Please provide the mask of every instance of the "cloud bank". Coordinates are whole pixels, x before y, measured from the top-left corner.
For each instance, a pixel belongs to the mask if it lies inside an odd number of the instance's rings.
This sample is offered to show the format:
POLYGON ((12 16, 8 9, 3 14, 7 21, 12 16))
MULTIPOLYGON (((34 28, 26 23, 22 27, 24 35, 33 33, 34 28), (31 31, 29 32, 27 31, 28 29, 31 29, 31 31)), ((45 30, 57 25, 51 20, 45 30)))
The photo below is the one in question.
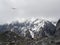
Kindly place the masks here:
POLYGON ((60 17, 60 0, 0 0, 0 23, 5 23, 5 22, 13 20, 17 18, 30 18, 34 17, 38 18, 43 17, 48 18, 52 18, 59 19, 60 17))

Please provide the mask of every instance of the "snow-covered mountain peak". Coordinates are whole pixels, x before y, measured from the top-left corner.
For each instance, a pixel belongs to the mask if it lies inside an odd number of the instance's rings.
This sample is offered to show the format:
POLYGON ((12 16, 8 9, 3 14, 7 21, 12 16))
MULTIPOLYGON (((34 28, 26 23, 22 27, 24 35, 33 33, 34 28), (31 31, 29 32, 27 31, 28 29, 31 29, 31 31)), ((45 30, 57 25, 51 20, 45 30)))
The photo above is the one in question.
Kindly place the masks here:
MULTIPOLYGON (((35 18, 37 19, 34 18, 30 19, 26 19, 25 21, 25 18, 23 22, 17 21, 19 20, 11 22, 7 27, 8 27, 10 31, 15 32, 23 36, 26 36, 27 32, 26 34, 26 31, 30 32, 30 34, 32 37, 33 38, 36 32, 37 33, 43 30, 49 30, 51 29, 49 28, 54 28, 54 25, 49 21, 45 19, 41 19, 35 18), (46 28, 47 28, 48 29, 46 29, 46 28)), ((0 31, 4 31, 6 30, 2 30, 0 31)), ((3 24, 3 26, 4 26, 4 25, 3 24)), ((6 26, 5 25, 5 27, 6 27, 6 26)))

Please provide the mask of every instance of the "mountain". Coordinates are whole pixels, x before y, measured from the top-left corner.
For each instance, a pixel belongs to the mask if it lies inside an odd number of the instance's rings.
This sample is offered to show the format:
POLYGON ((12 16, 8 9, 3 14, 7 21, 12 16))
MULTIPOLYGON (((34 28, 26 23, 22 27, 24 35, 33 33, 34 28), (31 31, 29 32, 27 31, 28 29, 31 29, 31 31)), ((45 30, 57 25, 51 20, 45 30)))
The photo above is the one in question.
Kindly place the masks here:
POLYGON ((58 21, 56 25, 56 22, 52 22, 48 20, 42 19, 33 19, 35 20, 30 19, 32 20, 27 20, 23 22, 16 21, 9 23, 11 24, 6 24, 0 25, 0 41, 1 45, 6 45, 4 44, 9 45, 51 45, 49 44, 55 45, 55 41, 58 36, 57 37, 59 30, 60 29, 57 29, 60 25, 59 26, 60 22, 58 21), (57 34, 57 35, 56 36, 56 34, 57 34), (56 38, 55 39, 55 37, 56 37, 56 38), (7 43, 6 44, 6 42, 7 42, 7 43))
POLYGON ((13 22, 9 24, 0 25, 0 32, 2 32, 9 31, 14 32, 21 36, 25 37, 26 35, 26 31, 28 31, 29 30, 31 37, 34 38, 38 35, 38 37, 43 36, 54 35, 55 31, 55 28, 54 23, 53 25, 50 21, 42 19, 37 19, 33 20, 26 20, 26 21, 21 23, 21 22, 18 21, 14 22, 13 22), (40 34, 40 32, 41 32, 41 33, 40 34))

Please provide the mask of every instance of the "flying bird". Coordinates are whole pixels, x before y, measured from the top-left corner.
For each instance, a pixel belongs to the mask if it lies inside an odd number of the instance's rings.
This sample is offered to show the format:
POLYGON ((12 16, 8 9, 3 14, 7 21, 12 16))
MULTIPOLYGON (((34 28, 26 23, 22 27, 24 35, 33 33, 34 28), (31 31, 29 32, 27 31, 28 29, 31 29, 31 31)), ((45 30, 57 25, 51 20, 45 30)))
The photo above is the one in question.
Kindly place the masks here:
POLYGON ((12 8, 14 10, 17 8, 12 8))

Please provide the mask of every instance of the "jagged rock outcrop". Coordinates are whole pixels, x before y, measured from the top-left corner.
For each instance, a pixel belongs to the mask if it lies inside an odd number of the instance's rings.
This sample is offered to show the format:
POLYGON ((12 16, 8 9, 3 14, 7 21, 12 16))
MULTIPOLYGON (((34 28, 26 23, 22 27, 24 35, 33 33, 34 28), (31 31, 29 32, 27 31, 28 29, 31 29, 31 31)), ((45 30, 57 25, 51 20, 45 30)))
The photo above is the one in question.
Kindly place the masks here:
POLYGON ((40 38, 41 37, 47 37, 54 36, 56 29, 56 28, 52 23, 48 21, 44 21, 44 22, 42 20, 43 25, 44 23, 43 27, 40 25, 42 27, 40 27, 38 32, 35 32, 35 36, 40 38))
POLYGON ((55 35, 54 39, 55 37, 55 41, 56 45, 60 45, 60 19, 59 19, 56 25, 56 30, 55 35))
POLYGON ((60 36, 60 19, 59 19, 56 25, 56 31, 55 35, 58 36, 60 36))
POLYGON ((46 35, 49 36, 53 36, 55 34, 56 28, 52 23, 48 21, 47 23, 46 21, 43 29, 44 30, 46 35))
POLYGON ((27 30, 26 33, 26 37, 27 39, 31 39, 32 37, 29 30, 27 30))

